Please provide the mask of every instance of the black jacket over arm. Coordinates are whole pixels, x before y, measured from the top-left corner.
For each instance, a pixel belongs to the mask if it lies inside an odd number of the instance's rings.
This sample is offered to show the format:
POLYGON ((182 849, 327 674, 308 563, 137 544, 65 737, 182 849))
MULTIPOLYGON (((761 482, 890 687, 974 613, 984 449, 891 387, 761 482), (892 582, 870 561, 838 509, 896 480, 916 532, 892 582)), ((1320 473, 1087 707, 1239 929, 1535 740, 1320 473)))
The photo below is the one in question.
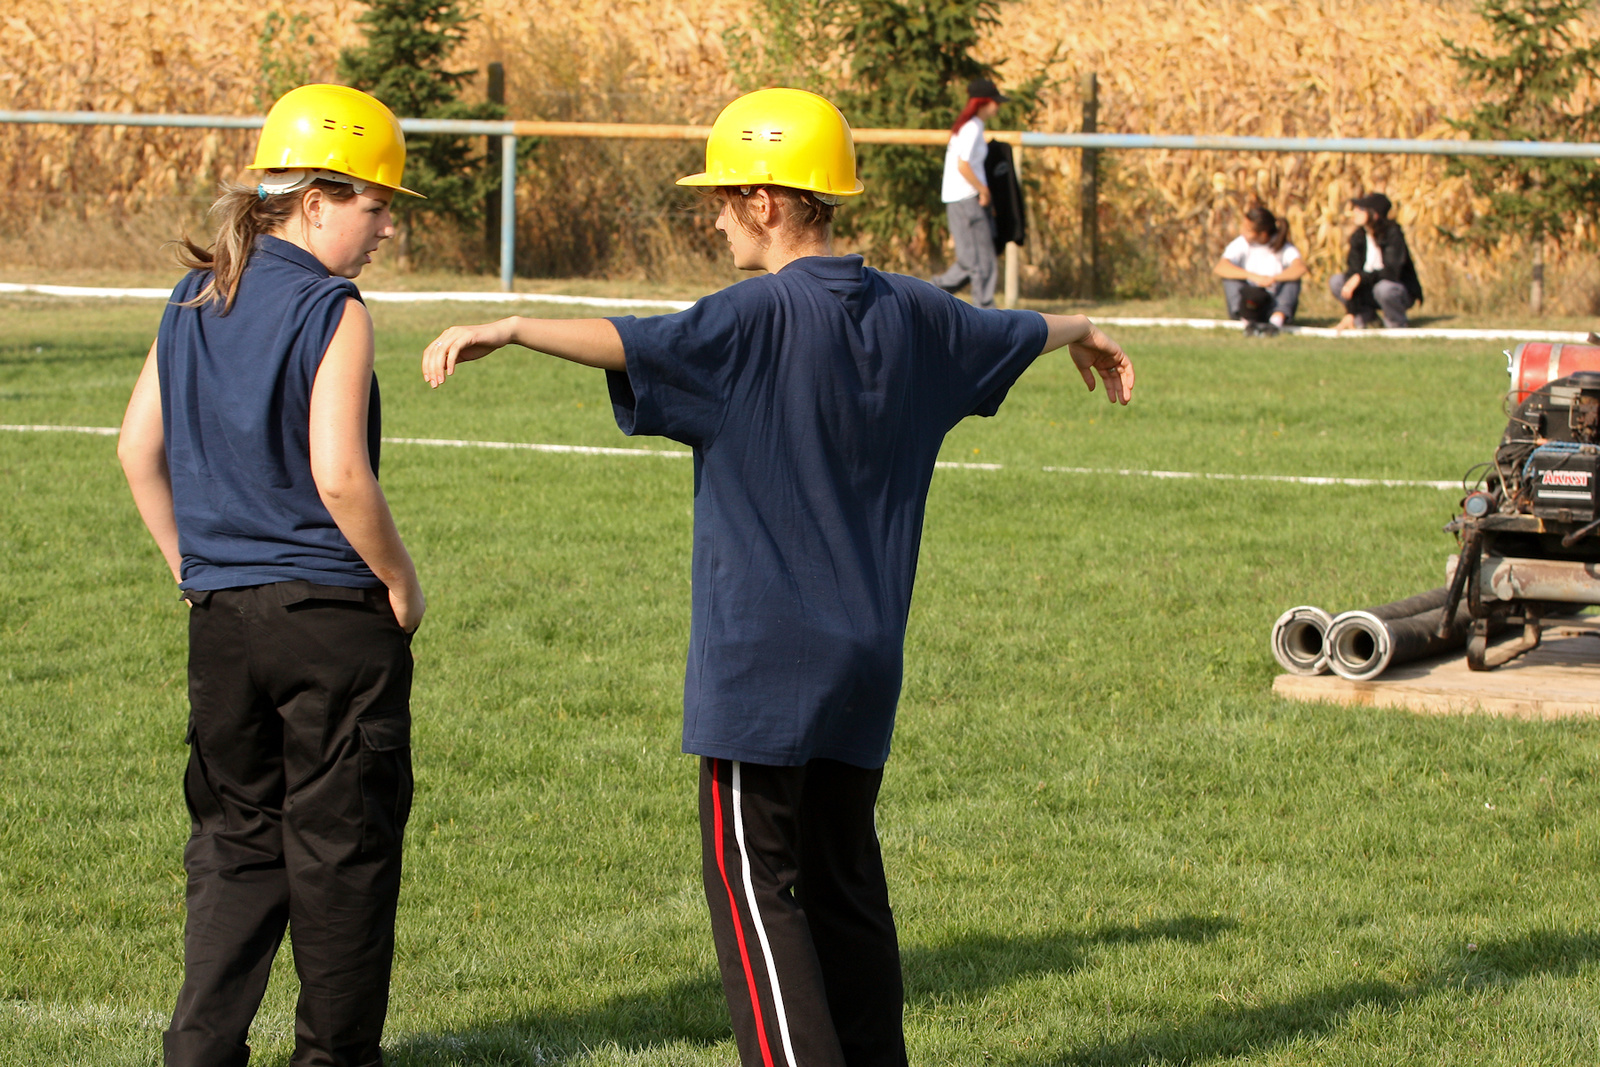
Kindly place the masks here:
POLYGON ((1022 245, 1026 243, 1026 220, 1023 193, 1017 174, 1011 144, 1001 141, 989 141, 985 165, 987 183, 990 188, 994 244, 997 255, 1003 255, 1007 241, 1022 245))
POLYGON ((1360 287, 1349 303, 1351 310, 1377 310, 1372 288, 1378 281, 1387 280, 1403 284, 1416 303, 1423 302, 1423 292, 1401 226, 1390 221, 1379 241, 1384 266, 1376 272, 1365 271, 1368 235, 1364 228, 1355 229, 1350 238, 1346 261, 1346 275, 1359 275, 1362 279, 1360 287))

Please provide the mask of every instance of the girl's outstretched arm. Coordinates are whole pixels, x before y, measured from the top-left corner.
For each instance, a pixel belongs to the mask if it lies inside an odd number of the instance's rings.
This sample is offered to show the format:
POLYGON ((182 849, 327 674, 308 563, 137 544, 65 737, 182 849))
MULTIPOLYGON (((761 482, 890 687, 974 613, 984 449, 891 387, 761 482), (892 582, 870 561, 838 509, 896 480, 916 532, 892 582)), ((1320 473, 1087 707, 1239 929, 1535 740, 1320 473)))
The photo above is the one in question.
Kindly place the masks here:
POLYGON ((1066 316, 1043 314, 1049 331, 1043 352, 1047 353, 1066 345, 1090 392, 1094 390, 1096 372, 1104 382, 1108 401, 1126 404, 1130 401, 1135 379, 1132 363, 1117 343, 1092 324, 1089 319, 1082 315, 1066 316))
POLYGON ((459 363, 481 358, 501 347, 513 343, 587 366, 608 370, 621 371, 626 369, 623 345, 615 326, 607 319, 530 319, 515 316, 487 324, 449 327, 424 349, 421 368, 425 379, 434 389, 443 384, 459 363))
POLYGON ((175 581, 181 581, 179 543, 170 476, 164 445, 164 430, 155 347, 153 342, 134 389, 120 430, 117 452, 139 512, 171 571, 175 581))

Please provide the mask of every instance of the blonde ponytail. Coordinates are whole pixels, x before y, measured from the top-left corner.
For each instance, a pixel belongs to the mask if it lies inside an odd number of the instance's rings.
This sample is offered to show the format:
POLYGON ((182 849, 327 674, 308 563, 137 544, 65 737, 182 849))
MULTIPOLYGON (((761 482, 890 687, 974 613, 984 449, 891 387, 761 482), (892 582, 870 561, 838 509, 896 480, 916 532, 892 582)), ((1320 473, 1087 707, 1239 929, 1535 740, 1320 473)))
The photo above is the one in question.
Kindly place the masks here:
MULTIPOLYGON (((215 226, 213 246, 209 249, 200 247, 186 235, 176 242, 176 258, 187 269, 209 271, 211 275, 201 291, 184 306, 200 307, 208 303, 222 304, 221 314, 228 314, 236 300, 240 281, 258 236, 279 230, 293 219, 306 190, 262 196, 259 189, 224 181, 221 194, 209 212, 215 226)), ((318 179, 313 185, 331 199, 344 200, 356 195, 350 185, 318 179)))

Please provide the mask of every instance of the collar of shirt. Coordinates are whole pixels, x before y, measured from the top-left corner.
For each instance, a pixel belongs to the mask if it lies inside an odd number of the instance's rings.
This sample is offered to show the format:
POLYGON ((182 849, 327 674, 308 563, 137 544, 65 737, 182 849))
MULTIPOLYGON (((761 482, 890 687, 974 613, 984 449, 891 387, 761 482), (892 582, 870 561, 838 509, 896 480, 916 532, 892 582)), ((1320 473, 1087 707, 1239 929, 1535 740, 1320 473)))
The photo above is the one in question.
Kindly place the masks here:
POLYGON ((798 258, 783 267, 779 274, 794 272, 804 273, 815 278, 831 291, 839 293, 850 293, 858 289, 862 283, 864 275, 864 259, 858 253, 838 256, 811 256, 798 258))
POLYGON ((269 254, 312 271, 320 277, 332 277, 324 264, 308 251, 288 241, 266 234, 259 234, 255 242, 255 250, 269 254))

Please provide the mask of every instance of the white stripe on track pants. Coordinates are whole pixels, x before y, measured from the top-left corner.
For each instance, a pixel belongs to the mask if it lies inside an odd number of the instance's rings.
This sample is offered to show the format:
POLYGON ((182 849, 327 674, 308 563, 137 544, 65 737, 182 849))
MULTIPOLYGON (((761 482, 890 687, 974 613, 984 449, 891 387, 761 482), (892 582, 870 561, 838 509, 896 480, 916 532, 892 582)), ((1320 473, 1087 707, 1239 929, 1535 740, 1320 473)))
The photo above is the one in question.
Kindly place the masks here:
POLYGON ((874 821, 874 809, 883 769, 866 770, 831 760, 814 760, 800 767, 780 767, 702 757, 699 789, 703 852, 703 876, 723 984, 743 1067, 905 1067, 903 989, 897 940, 874 821))

